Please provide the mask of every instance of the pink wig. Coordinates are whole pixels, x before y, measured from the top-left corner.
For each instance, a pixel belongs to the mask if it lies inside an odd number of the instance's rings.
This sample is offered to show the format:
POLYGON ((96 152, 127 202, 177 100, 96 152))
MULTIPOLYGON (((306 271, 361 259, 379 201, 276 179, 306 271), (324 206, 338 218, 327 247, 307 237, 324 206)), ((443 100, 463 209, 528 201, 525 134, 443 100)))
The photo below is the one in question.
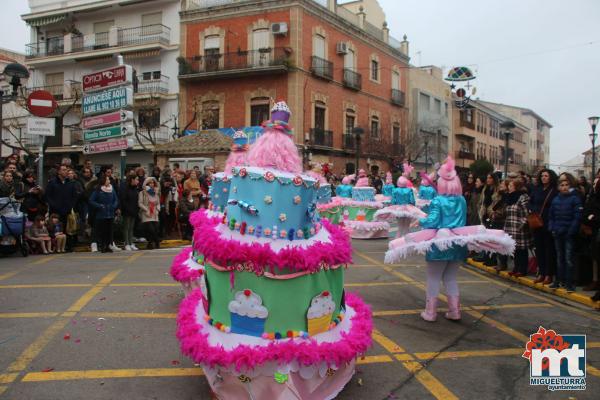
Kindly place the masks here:
POLYGON ((364 169, 360 169, 358 173, 359 178, 366 177, 367 175, 366 171, 364 169))
POLYGON ((456 172, 455 167, 455 162, 451 156, 448 156, 446 161, 438 170, 438 174, 439 178, 437 182, 437 190, 439 194, 444 195, 462 195, 462 186, 459 178, 456 172))
POLYGON ((342 180, 342 184, 346 185, 350 185, 352 181, 355 177, 355 176, 353 173, 352 175, 348 175, 343 178, 342 180))
POLYGON ((358 187, 368 187, 369 185, 369 181, 367 177, 362 177, 358 179, 355 186, 358 187))
POLYGON ((403 163, 403 173, 402 175, 408 178, 414 169, 411 165, 407 163, 403 163))
POLYGON ((312 177, 317 180, 320 184, 326 184, 328 183, 325 177, 319 173, 315 171, 311 170, 312 171, 306 171, 305 174, 312 177))
POLYGON ((302 161, 298 153, 298 150, 291 137, 291 136, 279 130, 275 129, 266 128, 264 133, 251 147, 247 157, 247 165, 252 166, 270 168, 293 173, 302 173, 302 161))
POLYGON ((233 167, 242 166, 246 165, 247 159, 247 150, 232 150, 227 158, 224 173, 227 176, 232 176, 232 171, 231 173, 233 167))
POLYGON ((397 187, 404 188, 409 187, 409 183, 410 183, 409 179, 404 176, 400 176, 397 181, 397 187))

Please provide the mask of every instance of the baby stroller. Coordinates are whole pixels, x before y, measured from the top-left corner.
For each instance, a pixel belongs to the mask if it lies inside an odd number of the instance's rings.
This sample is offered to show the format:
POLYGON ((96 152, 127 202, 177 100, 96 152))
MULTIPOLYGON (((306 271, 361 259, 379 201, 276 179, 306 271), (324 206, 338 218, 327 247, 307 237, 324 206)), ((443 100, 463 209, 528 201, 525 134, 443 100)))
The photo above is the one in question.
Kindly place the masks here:
POLYGON ((15 253, 19 250, 23 257, 29 256, 29 247, 24 237, 26 221, 26 216, 20 210, 20 203, 10 198, 0 198, 0 254, 6 255, 15 253))

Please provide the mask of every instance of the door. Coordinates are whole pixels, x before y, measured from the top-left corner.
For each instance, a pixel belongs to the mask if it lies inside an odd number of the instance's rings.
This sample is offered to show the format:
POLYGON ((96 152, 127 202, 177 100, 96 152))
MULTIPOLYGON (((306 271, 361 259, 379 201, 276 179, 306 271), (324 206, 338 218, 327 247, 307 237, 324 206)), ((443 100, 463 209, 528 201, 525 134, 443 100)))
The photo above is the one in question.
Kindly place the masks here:
POLYGON ((54 96, 56 100, 62 100, 64 97, 64 72, 59 72, 57 73, 49 73, 45 75, 45 80, 46 90, 50 92, 54 96))
POLYGON ((252 38, 253 42, 253 49, 251 57, 251 67, 268 66, 270 63, 271 52, 270 45, 270 33, 269 29, 260 29, 254 30, 252 38))
MULTIPOLYGON (((94 49, 104 48, 108 47, 109 43, 108 37, 111 27, 115 25, 113 20, 106 21, 98 22, 94 23, 93 27, 94 29, 94 38, 93 42, 94 49)), ((119 41, 120 45, 123 39, 120 36, 119 41)))

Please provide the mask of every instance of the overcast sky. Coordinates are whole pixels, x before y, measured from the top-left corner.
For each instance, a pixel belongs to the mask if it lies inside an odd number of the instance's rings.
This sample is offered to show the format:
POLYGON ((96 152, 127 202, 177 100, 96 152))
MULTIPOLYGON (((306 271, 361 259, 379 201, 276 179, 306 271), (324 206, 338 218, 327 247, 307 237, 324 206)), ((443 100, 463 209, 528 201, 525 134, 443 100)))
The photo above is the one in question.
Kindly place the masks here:
MULTIPOLYGON (((600 0, 487 0, 450 2, 446 0, 379 0, 385 12, 392 35, 398 39, 407 33, 413 64, 446 66, 470 65, 476 73, 477 94, 481 99, 530 108, 539 114, 553 125, 551 143, 551 163, 556 164, 571 159, 589 147, 589 128, 587 117, 600 114, 600 0)), ((28 31, 19 16, 28 11, 27 0, 2 0, 0 47, 23 52, 28 39, 28 31)))

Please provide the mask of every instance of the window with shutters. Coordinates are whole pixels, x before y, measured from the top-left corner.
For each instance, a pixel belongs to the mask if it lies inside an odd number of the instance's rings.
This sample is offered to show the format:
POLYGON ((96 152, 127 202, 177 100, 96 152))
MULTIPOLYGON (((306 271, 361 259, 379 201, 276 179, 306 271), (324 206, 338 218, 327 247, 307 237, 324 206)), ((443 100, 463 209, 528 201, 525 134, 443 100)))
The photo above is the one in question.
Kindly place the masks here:
POLYGON ((422 93, 420 93, 419 98, 419 106, 422 110, 427 111, 431 110, 430 109, 430 96, 426 94, 422 93))
POLYGON ((326 108, 325 104, 321 102, 316 102, 315 105, 315 119, 314 128, 317 130, 325 130, 325 126, 326 108))
POLYGON ((153 35, 161 33, 162 29, 162 12, 155 12, 157 13, 142 14, 142 35, 153 35))
POLYGON ((355 126, 356 114, 355 116, 354 110, 350 109, 346 109, 345 128, 345 134, 348 135, 352 135, 353 133, 353 129, 355 126))
POLYGON ((399 90, 400 90, 400 73, 396 71, 392 71, 392 89, 399 90))
POLYGON ((271 58, 270 49, 270 30, 266 28, 263 28, 254 30, 252 34, 253 48, 252 56, 253 66, 268 66, 270 63, 270 56, 271 58))
POLYGON ((250 111, 250 116, 251 120, 250 122, 251 126, 260 126, 262 123, 270 118, 270 99, 265 97, 261 98, 254 98, 251 100, 250 111))
POLYGON ((318 34, 314 36, 313 43, 313 55, 318 57, 324 59, 326 58, 325 49, 325 38, 322 36, 318 34))
POLYGON ((378 117, 376 116, 372 116, 371 119, 371 137, 377 139, 380 137, 380 122, 378 117))
POLYGON ((344 57, 344 68, 354 71, 355 69, 355 53, 353 49, 348 49, 347 53, 344 57))
POLYGON ((371 79, 374 81, 378 81, 379 79, 379 62, 376 60, 371 60, 371 79))

